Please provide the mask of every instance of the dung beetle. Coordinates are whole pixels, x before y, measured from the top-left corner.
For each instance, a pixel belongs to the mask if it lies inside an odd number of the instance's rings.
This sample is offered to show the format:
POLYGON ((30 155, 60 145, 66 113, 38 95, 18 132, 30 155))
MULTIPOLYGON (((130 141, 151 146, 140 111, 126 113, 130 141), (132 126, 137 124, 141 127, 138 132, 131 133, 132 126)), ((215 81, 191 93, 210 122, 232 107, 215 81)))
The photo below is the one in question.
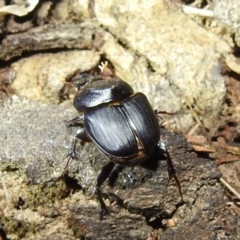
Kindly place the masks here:
POLYGON ((93 141, 97 146, 110 160, 102 169, 96 181, 96 192, 101 205, 100 216, 100 220, 108 212, 105 204, 103 200, 100 188, 103 183, 110 175, 115 165, 115 163, 128 166, 138 165, 142 163, 153 156, 154 149, 158 148, 164 151, 167 156, 168 169, 169 179, 173 177, 178 187, 181 197, 182 195, 179 182, 176 176, 172 162, 168 152, 160 140, 160 127, 157 114, 152 108, 146 96, 142 92, 135 93, 130 85, 119 78, 108 78, 98 75, 95 76, 86 74, 81 74, 72 79, 72 84, 79 89, 74 99, 73 104, 76 109, 80 112, 79 116, 71 120, 67 123, 67 127, 73 127, 80 126, 74 137, 72 148, 69 154, 69 158, 75 158, 75 153, 77 138, 85 142, 93 141))

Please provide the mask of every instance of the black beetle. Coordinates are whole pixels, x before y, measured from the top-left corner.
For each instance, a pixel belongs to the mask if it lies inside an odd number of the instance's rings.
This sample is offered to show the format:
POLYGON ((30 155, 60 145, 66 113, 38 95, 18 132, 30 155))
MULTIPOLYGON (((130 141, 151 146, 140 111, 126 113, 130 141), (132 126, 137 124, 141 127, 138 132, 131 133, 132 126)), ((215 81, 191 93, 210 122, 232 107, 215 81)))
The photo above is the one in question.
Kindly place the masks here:
POLYGON ((103 214, 107 213, 107 208, 102 198, 100 187, 109 176, 114 167, 115 163, 130 166, 141 164, 147 159, 151 157, 155 148, 159 148, 165 152, 167 156, 169 178, 174 177, 181 195, 180 185, 175 173, 170 156, 160 140, 160 128, 157 114, 152 108, 146 96, 142 92, 135 93, 130 85, 118 78, 106 78, 98 75, 96 76, 85 74, 80 74, 72 80, 73 85, 77 87, 80 91, 76 95, 74 99, 74 106, 81 114, 76 118, 68 122, 66 127, 71 127, 80 126, 81 128, 76 132, 71 151, 69 155, 70 158, 75 158, 75 147, 78 138, 86 142, 93 141, 100 149, 111 161, 103 167, 96 181, 96 190, 101 205, 100 218, 102 220, 103 214))

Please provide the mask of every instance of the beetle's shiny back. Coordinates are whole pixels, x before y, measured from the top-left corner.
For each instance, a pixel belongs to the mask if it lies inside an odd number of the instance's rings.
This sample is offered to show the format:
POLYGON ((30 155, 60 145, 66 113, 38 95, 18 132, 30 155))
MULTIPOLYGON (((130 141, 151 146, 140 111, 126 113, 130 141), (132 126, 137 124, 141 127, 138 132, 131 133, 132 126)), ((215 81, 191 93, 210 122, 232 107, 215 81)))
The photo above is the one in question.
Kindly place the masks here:
POLYGON ((114 161, 120 164, 130 165, 134 162, 145 160, 147 156, 151 153, 158 142, 160 137, 160 132, 158 119, 145 95, 141 93, 137 93, 119 104, 120 105, 110 105, 99 107, 95 109, 90 109, 85 112, 84 123, 85 128, 90 137, 104 153, 114 161))
POLYGON ((156 146, 160 138, 160 129, 159 122, 158 118, 156 114, 153 110, 147 98, 144 94, 139 92, 139 93, 135 94, 129 101, 124 101, 123 104, 128 120, 128 121, 131 125, 131 127, 136 134, 140 139, 144 148, 148 150, 151 149, 156 146))
POLYGON ((114 79, 105 80, 101 80, 94 82, 88 84, 79 91, 76 95, 74 99, 74 106, 78 111, 83 112, 89 109, 100 105, 109 103, 120 102, 127 98, 133 94, 133 90, 131 86, 127 83, 118 78, 114 78, 114 79))

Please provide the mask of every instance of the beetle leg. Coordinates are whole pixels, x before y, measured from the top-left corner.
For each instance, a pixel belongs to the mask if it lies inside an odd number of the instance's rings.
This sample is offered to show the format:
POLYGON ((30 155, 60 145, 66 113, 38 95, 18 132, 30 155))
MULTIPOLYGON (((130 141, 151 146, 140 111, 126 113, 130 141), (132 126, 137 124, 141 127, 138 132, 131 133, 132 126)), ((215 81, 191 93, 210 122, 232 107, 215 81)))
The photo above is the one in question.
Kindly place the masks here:
POLYGON ((85 129, 81 129, 79 130, 75 133, 74 138, 72 142, 72 146, 69 153, 68 152, 68 157, 67 162, 61 175, 63 175, 66 171, 68 166, 71 159, 76 159, 76 148, 77 138, 80 138, 81 140, 81 136, 84 135, 85 135, 86 131, 85 133, 85 129))
POLYGON ((88 136, 84 128, 83 128, 81 129, 80 129, 75 133, 74 138, 72 144, 72 146, 68 155, 68 157, 67 162, 61 175, 66 172, 68 166, 71 159, 76 159, 76 144, 78 139, 80 139, 84 141, 85 142, 90 142, 91 140, 88 136))
POLYGON ((177 186, 179 193, 181 197, 181 201, 183 202, 183 197, 180 183, 176 175, 176 172, 173 165, 172 160, 168 151, 166 147, 166 143, 165 145, 164 143, 160 141, 158 144, 158 147, 162 149, 167 156, 168 173, 168 178, 169 176, 168 182, 169 184, 170 179, 172 179, 173 178, 177 186))
POLYGON ((91 142, 91 140, 88 136, 85 129, 84 128, 77 130, 77 131, 74 136, 74 139, 73 140, 71 149, 69 155, 72 159, 75 159, 76 157, 76 144, 78 139, 80 139, 84 142, 91 142))
POLYGON ((83 121, 84 117, 83 115, 79 115, 79 116, 67 122, 66 126, 68 127, 66 128, 81 126, 83 125, 83 121))
POLYGON ((104 181, 108 178, 112 171, 115 165, 115 163, 111 161, 105 165, 103 166, 99 175, 97 179, 96 186, 96 190, 97 194, 100 204, 101 209, 99 213, 100 220, 102 220, 104 215, 105 215, 109 212, 108 211, 107 207, 102 197, 102 194, 100 188, 104 181))
POLYGON ((172 177, 173 178, 177 186, 179 193, 181 197, 181 201, 183 202, 183 197, 180 183, 178 177, 176 176, 176 172, 173 165, 171 158, 168 151, 166 150, 167 159, 168 169, 169 181, 168 179, 168 183, 172 177))

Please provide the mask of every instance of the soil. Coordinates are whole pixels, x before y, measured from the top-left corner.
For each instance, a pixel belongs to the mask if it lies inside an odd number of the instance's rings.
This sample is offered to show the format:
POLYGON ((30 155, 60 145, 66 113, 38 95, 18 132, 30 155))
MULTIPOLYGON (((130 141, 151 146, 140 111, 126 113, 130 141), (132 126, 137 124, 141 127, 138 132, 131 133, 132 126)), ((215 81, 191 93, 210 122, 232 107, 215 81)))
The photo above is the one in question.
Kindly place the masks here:
POLYGON ((0 239, 138 239, 222 239, 227 240, 240 239, 240 211, 239 207, 240 195, 240 135, 239 131, 240 107, 240 69, 238 33, 238 15, 236 14, 225 23, 225 13, 221 11, 220 4, 225 4, 224 10, 234 12, 235 5, 226 1, 215 1, 214 5, 206 1, 143 1, 109 0, 104 3, 82 0, 34 1, 8 1, 14 10, 4 9, 5 2, 0 0, 0 109, 0 183, 0 239), (94 143, 77 144, 77 153, 76 160, 71 160, 65 169, 74 134, 77 129, 67 129, 65 124, 79 114, 73 107, 73 99, 78 90, 73 87, 71 83, 73 77, 80 73, 99 74, 107 78, 118 77, 129 83, 136 92, 143 92, 157 111, 160 119, 161 141, 167 147, 179 180, 183 196, 182 200, 176 183, 168 179, 168 165, 164 154, 157 158, 150 158, 140 166, 128 167, 116 165, 112 173, 102 187, 102 194, 109 212, 101 221, 99 217, 99 203, 95 193, 95 184, 99 171, 109 160, 97 147, 94 143), (208 17, 201 15, 201 11, 196 15, 186 15, 182 6, 190 6, 196 9, 215 11, 215 17, 208 17), (24 16, 17 16, 15 11, 20 12, 24 16), (231 185, 232 189, 227 186, 225 182, 231 185), (34 6, 32 10, 26 6, 34 6))

